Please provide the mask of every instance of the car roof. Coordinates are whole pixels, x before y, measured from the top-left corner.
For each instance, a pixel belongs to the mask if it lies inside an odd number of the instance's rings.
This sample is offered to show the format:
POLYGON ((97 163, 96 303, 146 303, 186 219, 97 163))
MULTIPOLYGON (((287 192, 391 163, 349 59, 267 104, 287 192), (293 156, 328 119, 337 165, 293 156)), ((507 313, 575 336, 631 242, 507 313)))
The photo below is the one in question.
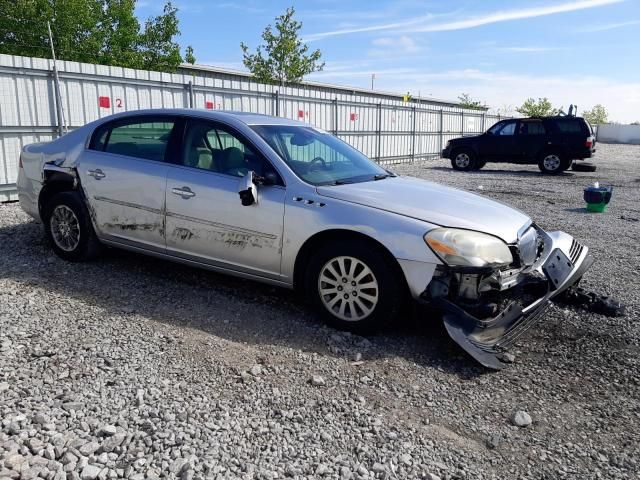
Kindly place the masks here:
POLYGON ((164 108, 162 109, 147 109, 124 112, 107 117, 103 117, 103 120, 120 119, 142 115, 160 115, 158 114, 189 116, 217 120, 226 121, 231 123, 238 122, 248 125, 275 125, 304 126, 309 127, 309 124, 284 118, 261 114, 229 110, 213 110, 186 108, 178 108, 170 109, 164 108))

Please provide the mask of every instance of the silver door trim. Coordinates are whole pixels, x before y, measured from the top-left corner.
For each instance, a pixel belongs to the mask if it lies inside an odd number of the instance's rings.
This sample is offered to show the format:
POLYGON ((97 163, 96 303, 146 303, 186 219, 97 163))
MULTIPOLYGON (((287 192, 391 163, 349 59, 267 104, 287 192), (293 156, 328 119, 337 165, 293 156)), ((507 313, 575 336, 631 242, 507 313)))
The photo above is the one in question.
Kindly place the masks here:
POLYGON ((161 209, 157 209, 139 204, 123 201, 101 196, 93 196, 93 200, 101 201, 114 204, 142 210, 161 215, 164 215, 164 211, 161 209))
POLYGON ((195 217, 188 216, 167 211, 166 216, 201 224, 239 233, 266 238, 272 240, 278 239, 278 235, 275 235, 257 231, 242 228, 230 225, 210 221, 195 217))

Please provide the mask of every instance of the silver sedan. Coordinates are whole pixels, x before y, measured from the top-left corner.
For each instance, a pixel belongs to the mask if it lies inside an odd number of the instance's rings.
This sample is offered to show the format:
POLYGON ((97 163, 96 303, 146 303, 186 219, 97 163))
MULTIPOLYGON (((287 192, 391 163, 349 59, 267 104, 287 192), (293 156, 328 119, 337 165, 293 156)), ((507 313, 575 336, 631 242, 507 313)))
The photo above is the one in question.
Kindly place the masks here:
POLYGON ((107 245, 299 290, 332 326, 363 333, 390 323, 410 298, 440 310, 450 336, 483 365, 493 368, 503 367, 503 352, 540 316, 549 300, 577 282, 592 263, 588 249, 563 232, 544 232, 524 213, 487 198, 418 179, 396 176, 331 134, 299 122, 248 113, 166 109, 130 112, 100 119, 50 142, 26 146, 21 153, 18 184, 21 207, 41 222, 56 254, 70 261, 89 260, 107 245))

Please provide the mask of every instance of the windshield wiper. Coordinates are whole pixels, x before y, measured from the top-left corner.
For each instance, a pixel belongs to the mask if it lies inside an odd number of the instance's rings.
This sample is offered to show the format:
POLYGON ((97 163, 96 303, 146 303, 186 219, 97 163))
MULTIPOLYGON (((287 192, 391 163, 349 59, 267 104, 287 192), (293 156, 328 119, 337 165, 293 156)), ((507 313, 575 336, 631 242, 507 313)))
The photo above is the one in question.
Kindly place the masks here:
POLYGON ((386 173, 382 174, 378 174, 374 175, 373 180, 380 180, 385 179, 391 177, 395 177, 395 175, 390 173, 386 173))

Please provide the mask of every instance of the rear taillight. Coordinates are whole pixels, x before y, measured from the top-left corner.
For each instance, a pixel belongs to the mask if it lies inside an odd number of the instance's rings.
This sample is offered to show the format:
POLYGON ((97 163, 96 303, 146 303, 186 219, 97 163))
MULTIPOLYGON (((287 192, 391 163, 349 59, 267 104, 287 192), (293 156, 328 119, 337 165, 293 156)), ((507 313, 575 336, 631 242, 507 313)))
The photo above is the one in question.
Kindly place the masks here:
POLYGON ((585 145, 587 148, 591 148, 593 145, 594 140, 593 136, 589 136, 586 140, 585 145))

